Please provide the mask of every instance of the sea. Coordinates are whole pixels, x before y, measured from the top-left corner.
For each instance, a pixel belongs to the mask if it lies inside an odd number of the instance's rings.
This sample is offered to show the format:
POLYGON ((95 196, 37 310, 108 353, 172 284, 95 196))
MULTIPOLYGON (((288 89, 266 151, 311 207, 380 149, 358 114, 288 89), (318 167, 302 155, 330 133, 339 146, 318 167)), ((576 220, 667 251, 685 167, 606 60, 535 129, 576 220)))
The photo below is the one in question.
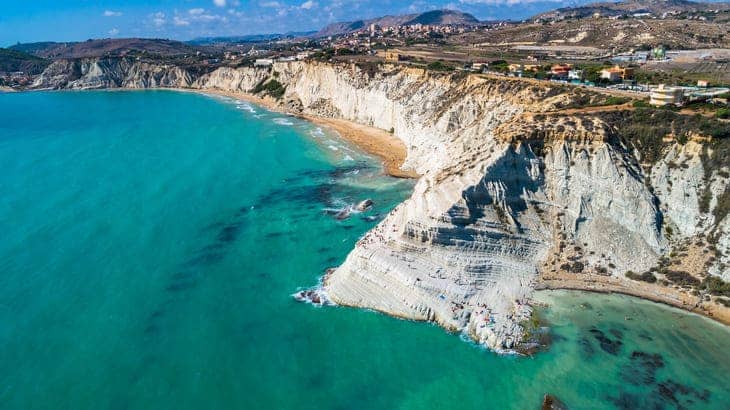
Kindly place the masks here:
POLYGON ((549 348, 532 356, 499 355, 433 325, 396 319, 375 312, 342 307, 321 307, 295 302, 291 294, 315 285, 326 270, 341 263, 359 238, 411 193, 414 181, 384 176, 380 163, 325 128, 233 98, 162 90, 0 93, 0 409, 539 409, 546 393, 555 396, 571 409, 727 409, 730 404, 730 330, 708 319, 631 297, 563 291, 540 292, 538 309, 552 336, 549 348), (335 217, 339 211, 366 198, 375 201, 373 209, 342 220, 335 217))

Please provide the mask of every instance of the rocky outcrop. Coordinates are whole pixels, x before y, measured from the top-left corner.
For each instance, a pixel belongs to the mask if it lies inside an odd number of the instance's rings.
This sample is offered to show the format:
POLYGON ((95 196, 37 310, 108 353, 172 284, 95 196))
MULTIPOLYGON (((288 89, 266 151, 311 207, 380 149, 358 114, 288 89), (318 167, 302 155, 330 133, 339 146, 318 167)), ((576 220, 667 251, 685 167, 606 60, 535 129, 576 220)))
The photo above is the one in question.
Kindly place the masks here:
POLYGON ((235 69, 227 67, 222 67, 210 73, 205 74, 198 78, 192 86, 192 88, 207 89, 216 89, 228 91, 236 91, 250 93, 259 84, 270 76, 270 71, 263 69, 235 69))
POLYGON ((286 88, 280 106, 296 113, 343 119, 391 131, 407 145, 408 158, 403 166, 422 175, 409 199, 395 208, 378 226, 362 238, 343 264, 327 276, 322 285, 327 299, 343 305, 369 308, 404 318, 436 322, 449 330, 465 332, 478 342, 498 351, 512 351, 525 343, 525 325, 531 321, 530 295, 544 274, 560 270, 597 279, 608 278, 613 286, 630 293, 634 282, 623 274, 646 271, 664 260, 677 243, 699 236, 713 238, 720 257, 707 260, 709 272, 727 278, 729 217, 717 218, 713 213, 730 180, 705 166, 708 152, 700 142, 670 143, 655 164, 640 164, 637 151, 623 138, 621 117, 604 115, 598 110, 579 110, 574 105, 598 102, 605 96, 556 84, 479 76, 435 74, 421 70, 385 65, 373 70, 351 65, 315 63, 276 63, 272 70, 223 68, 196 76, 180 69, 100 60, 55 63, 36 81, 36 87, 61 88, 144 87, 183 87, 250 92, 272 78, 286 88))
POLYGON ((32 84, 33 89, 90 89, 123 88, 191 87, 193 81, 193 75, 181 68, 170 65, 142 62, 121 58, 91 58, 87 59, 67 60, 58 60, 52 63, 32 84))
MULTIPOLYGON (((635 283, 624 275, 627 271, 642 272, 655 267, 677 242, 717 226, 699 206, 699 197, 704 194, 704 165, 698 154, 690 164, 669 171, 661 166, 698 150, 691 144, 672 144, 649 174, 641 167, 632 147, 622 142, 622 122, 597 110, 566 109, 576 100, 575 91, 559 86, 473 76, 464 78, 431 74, 418 70, 387 67, 369 77, 356 66, 341 67, 313 64, 283 64, 273 67, 287 88, 286 98, 296 100, 304 113, 345 119, 393 131, 410 149, 406 165, 422 175, 412 197, 394 209, 380 225, 366 235, 339 268, 323 282, 329 297, 337 303, 374 309, 404 318, 433 321, 450 330, 466 332, 477 341, 497 350, 513 350, 523 342, 524 325, 531 316, 530 295, 541 274, 550 268, 547 260, 571 253, 559 266, 574 273, 593 273, 600 277, 609 277, 629 292, 635 283), (673 178, 683 196, 665 196, 660 179, 673 178), (673 238, 664 227, 677 225, 673 238), (652 177, 660 186, 654 189, 652 177)), ((709 194, 716 198, 728 183, 723 182, 709 194)))

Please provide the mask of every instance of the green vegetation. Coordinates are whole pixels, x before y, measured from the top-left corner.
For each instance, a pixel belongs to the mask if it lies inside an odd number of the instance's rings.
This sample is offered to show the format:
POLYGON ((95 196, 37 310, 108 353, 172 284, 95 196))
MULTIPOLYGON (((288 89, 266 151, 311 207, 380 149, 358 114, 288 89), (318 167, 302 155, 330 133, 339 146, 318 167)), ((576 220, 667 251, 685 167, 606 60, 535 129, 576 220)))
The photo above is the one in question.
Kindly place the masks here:
MULTIPOLYGON (((720 139, 715 139, 705 143, 701 155, 702 163, 706 171, 703 185, 704 190, 700 197, 700 210, 705 213, 709 211, 710 204, 712 197, 712 193, 709 188, 711 176, 716 171, 718 175, 723 172, 722 168, 728 165, 727 159, 730 158, 730 138, 725 137, 720 139)), ((730 211, 730 193, 726 187, 726 191, 717 196, 718 203, 713 212, 716 222, 720 222, 730 211)), ((729 128, 730 125, 724 124, 729 128)))
POLYGON ((256 94, 263 93, 272 97, 276 99, 280 99, 284 94, 286 90, 286 87, 276 80, 272 79, 268 81, 263 81, 256 86, 253 90, 253 93, 256 94))
POLYGON ((730 109, 726 108, 722 107, 724 108, 719 108, 715 113, 715 117, 721 119, 726 119, 730 118, 730 109))
POLYGON ((583 70, 583 77, 585 81, 591 82, 597 84, 606 84, 611 83, 606 79, 601 79, 601 70, 611 67, 613 64, 609 62, 606 62, 602 64, 582 64, 577 66, 576 68, 583 70))
POLYGON ((561 269, 567 272, 578 273, 580 273, 584 271, 585 266, 582 262, 576 261, 571 264, 569 263, 565 263, 560 266, 561 269))
POLYGON ((0 48, 0 72, 21 72, 32 75, 39 74, 50 64, 50 61, 40 58, 36 56, 19 51, 10 49, 0 48))
POLYGON ((449 72, 454 70, 454 67, 445 63, 441 61, 436 61, 428 64, 427 67, 428 70, 437 71, 449 72))
POLYGON ((727 76, 722 76, 721 78, 717 78, 717 73, 709 73, 705 71, 690 72, 679 69, 669 69, 657 71, 653 71, 649 69, 642 68, 635 70, 634 79, 641 84, 658 84, 694 86, 698 80, 707 80, 708 78, 717 79, 712 85, 715 86, 723 86, 727 80, 727 76))
MULTIPOLYGON (((715 218, 716 223, 718 223, 724 219, 730 212, 730 186, 728 186, 722 194, 718 195, 716 207, 713 210, 713 214, 715 218)), ((709 191, 709 188, 704 191, 709 191)))
POLYGON ((709 275, 702 280, 701 288, 707 290, 711 294, 717 296, 723 296, 730 297, 730 283, 723 281, 720 277, 709 275))
POLYGON ((653 273, 648 271, 641 274, 636 273, 632 271, 626 271, 625 276, 633 280, 642 281, 650 283, 654 283, 657 282, 657 278, 655 277, 653 273))
POLYGON ((496 60, 489 63, 489 70, 492 71, 500 72, 505 73, 509 71, 509 64, 507 61, 503 60, 496 60))
POLYGON ((335 54, 335 50, 331 48, 316 52, 310 57, 314 60, 323 61, 327 61, 331 59, 335 54))
POLYGON ((663 272, 666 278, 672 282, 679 285, 684 286, 690 286, 694 287, 700 285, 700 280, 699 280, 687 272, 685 271, 667 270, 663 272))
POLYGON ((367 62, 361 61, 363 62, 357 62, 356 65, 360 70, 363 73, 367 75, 368 79, 374 78, 377 73, 379 72, 380 68, 380 63, 376 62, 367 62))
POLYGON ((539 335, 536 331, 540 329, 541 325, 541 320, 536 310, 533 309, 530 314, 530 317, 520 323, 524 331, 522 339, 522 343, 533 342, 537 342, 536 337, 539 335))
POLYGON ((632 100, 629 100, 631 99, 625 97, 609 96, 602 103, 602 105, 621 105, 627 103, 632 100))
POLYGON ((591 106, 617 105, 625 104, 631 100, 630 98, 622 97, 617 97, 613 95, 609 95, 609 96, 592 104, 588 104, 591 106))
MULTIPOLYGON (((708 136, 713 138, 712 142, 713 158, 708 169, 716 170, 722 167, 717 158, 724 158, 716 151, 719 149, 724 152, 723 147, 730 145, 730 124, 699 115, 684 115, 663 109, 643 108, 638 108, 633 111, 616 113, 620 118, 615 119, 617 124, 622 124, 620 131, 625 143, 638 149, 641 154, 643 161, 653 164, 661 158, 664 145, 663 138, 668 135, 674 135, 680 141, 685 140, 691 131, 704 136, 708 136)), ((707 168, 708 163, 703 157, 703 163, 707 168)), ((726 148, 730 151, 730 147, 726 148)))

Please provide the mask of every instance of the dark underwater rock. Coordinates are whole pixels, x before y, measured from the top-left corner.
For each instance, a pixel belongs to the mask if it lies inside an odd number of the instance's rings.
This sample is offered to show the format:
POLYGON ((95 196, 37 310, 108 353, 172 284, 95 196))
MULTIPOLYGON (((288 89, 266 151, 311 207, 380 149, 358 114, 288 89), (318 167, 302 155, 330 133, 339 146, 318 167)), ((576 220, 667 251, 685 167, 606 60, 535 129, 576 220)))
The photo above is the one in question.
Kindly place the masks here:
POLYGON ((550 394, 545 394, 543 400, 541 408, 543 410, 567 410, 567 406, 563 403, 556 397, 550 394))
POLYGON ((598 342, 602 350, 612 355, 616 355, 620 352, 623 342, 619 339, 614 340, 605 335, 605 333, 600 330, 596 328, 591 328, 590 331, 598 342))

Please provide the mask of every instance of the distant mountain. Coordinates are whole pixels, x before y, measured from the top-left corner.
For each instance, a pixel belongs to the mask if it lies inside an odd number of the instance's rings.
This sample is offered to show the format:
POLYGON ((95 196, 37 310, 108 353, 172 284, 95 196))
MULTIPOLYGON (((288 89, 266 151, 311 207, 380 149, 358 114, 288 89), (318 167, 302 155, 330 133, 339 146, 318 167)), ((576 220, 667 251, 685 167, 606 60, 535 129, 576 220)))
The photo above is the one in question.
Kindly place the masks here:
POLYGON ((38 57, 21 51, 9 49, 0 48, 0 73, 22 72, 28 74, 40 74, 51 62, 38 57))
POLYGON ((130 38, 128 39, 109 39, 89 40, 82 42, 58 43, 50 42, 18 44, 9 48, 12 50, 26 52, 38 57, 55 59, 60 58, 74 58, 89 57, 116 56, 134 52, 143 52, 163 56, 170 56, 190 54, 196 53, 199 49, 191 45, 177 41, 162 39, 150 39, 130 38))
POLYGON ((373 23, 382 27, 419 24, 430 25, 475 25, 480 24, 480 21, 470 14, 461 12, 456 10, 435 10, 422 13, 403 15, 387 16, 366 20, 359 20, 355 21, 330 24, 315 34, 315 36, 319 37, 345 34, 367 28, 373 23))
POLYGON ((599 2, 577 7, 570 7, 560 8, 534 16, 533 19, 542 19, 553 20, 561 17, 578 18, 592 17, 595 13, 599 13, 603 16, 616 16, 625 14, 646 13, 650 13, 656 15, 660 15, 666 12, 691 12, 721 9, 730 9, 730 3, 726 2, 718 2, 714 3, 706 2, 696 2, 684 0, 629 0, 617 2, 599 2))
POLYGON ((253 43, 298 38, 311 36, 317 32, 315 31, 307 31, 305 32, 296 32, 264 34, 258 34, 238 36, 205 37, 196 38, 187 42, 188 44, 195 45, 208 45, 224 43, 253 43))

